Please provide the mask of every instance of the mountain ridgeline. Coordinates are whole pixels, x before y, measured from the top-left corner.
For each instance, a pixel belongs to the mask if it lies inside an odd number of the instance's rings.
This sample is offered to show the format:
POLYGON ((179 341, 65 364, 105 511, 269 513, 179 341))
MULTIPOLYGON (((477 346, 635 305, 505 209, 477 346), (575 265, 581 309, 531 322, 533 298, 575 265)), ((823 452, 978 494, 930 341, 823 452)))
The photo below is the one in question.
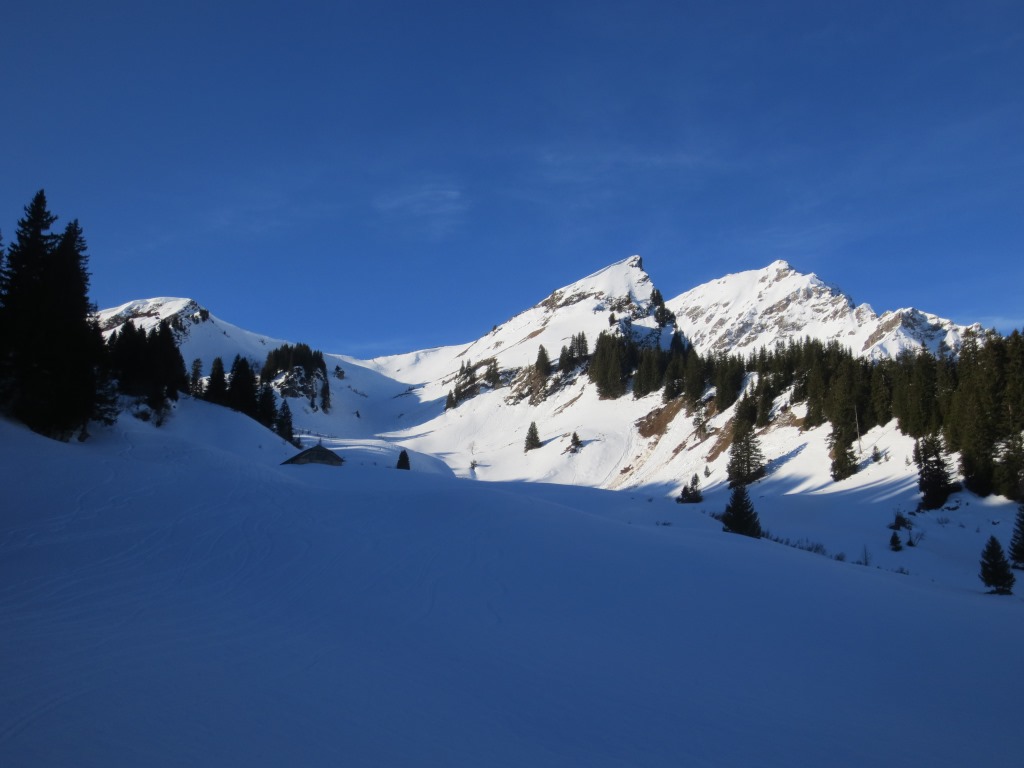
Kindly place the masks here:
MULTIPOLYGON (((726 277, 666 302, 634 256, 564 288, 470 344, 366 361, 343 358, 351 370, 374 370, 390 379, 418 401, 417 424, 429 427, 431 439, 418 438, 421 447, 438 452, 464 441, 474 444, 466 463, 477 477, 485 473, 478 455, 494 440, 488 418, 499 405, 519 411, 523 435, 533 422, 543 430, 547 413, 562 417, 585 391, 608 404, 628 398, 640 405, 628 428, 639 432, 660 421, 662 436, 673 421, 690 426, 694 445, 732 434, 731 421, 743 421, 762 431, 782 424, 804 430, 827 427, 832 479, 841 481, 859 469, 854 446, 862 435, 895 419, 900 431, 916 439, 938 440, 943 455, 957 454, 965 485, 979 494, 997 493, 1020 499, 1024 464, 1024 344, 1018 332, 1005 337, 977 326, 966 328, 912 309, 876 315, 868 306, 857 306, 812 275, 802 275, 780 261, 758 271, 726 277), (468 407, 472 410, 473 434, 452 427, 468 407), (706 315, 714 324, 713 332, 694 323, 706 315), (725 314, 725 306, 737 307, 738 319, 725 314), (750 342, 755 330, 764 344, 750 342), (735 338, 737 350, 722 343, 735 338)), ((303 401, 296 419, 301 428, 321 434, 344 434, 352 412, 363 417, 374 408, 373 393, 353 389, 340 393, 347 403, 353 391, 366 400, 331 423, 315 417, 317 398, 307 382, 314 377, 330 398, 327 362, 300 343, 268 358, 261 380, 271 380, 282 400, 303 401), (295 370, 295 377, 279 377, 284 370, 295 370)), ((559 438, 603 431, 624 415, 608 407, 601 418, 553 428, 559 438)), ((677 474, 680 485, 704 464, 692 458, 677 474)), ((587 481, 615 487, 610 466, 587 481)), ((403 439, 402 424, 385 418, 384 431, 403 439)), ((621 465, 627 480, 640 478, 636 465, 621 465)), ((184 346, 200 328, 185 325, 184 346)), ((124 317, 122 307, 103 315, 124 317)), ((202 324, 222 322, 208 314, 202 324)), ((703 445, 704 463, 713 451, 703 445)))
POLYGON ((111 419, 118 403, 144 403, 158 414, 181 392, 240 410, 289 439, 302 434, 384 439, 444 457, 455 470, 480 479, 528 478, 617 488, 662 482, 680 488, 699 473, 712 478, 739 422, 759 431, 827 429, 832 479, 839 483, 862 467, 860 439, 874 428, 894 422, 903 434, 955 457, 965 486, 976 493, 1021 498, 1024 467, 1024 342, 1018 332, 1004 336, 908 308, 879 315, 866 305, 856 306, 838 290, 781 262, 712 281, 666 301, 635 255, 561 289, 468 344, 368 360, 321 353, 304 344, 263 337, 228 324, 189 299, 146 299, 95 313, 88 301, 84 238, 75 221, 62 236, 47 233, 53 221, 41 192, 30 206, 4 259, 0 295, 0 390, 4 410, 41 432, 63 438, 96 418, 111 419), (524 437, 532 424, 540 445, 523 454, 524 437), (61 386, 41 387, 32 377, 44 369, 61 386), (45 339, 24 333, 37 325, 46 328, 45 339), (46 266, 67 263, 64 273, 46 266))

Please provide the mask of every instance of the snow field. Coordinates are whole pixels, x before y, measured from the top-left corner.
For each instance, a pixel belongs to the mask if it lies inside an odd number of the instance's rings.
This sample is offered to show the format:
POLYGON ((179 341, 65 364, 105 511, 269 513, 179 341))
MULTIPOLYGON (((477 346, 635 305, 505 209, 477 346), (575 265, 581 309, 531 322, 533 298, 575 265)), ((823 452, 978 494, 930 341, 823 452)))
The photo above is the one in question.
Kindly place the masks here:
POLYGON ((960 765, 1013 760, 1022 747, 1016 686, 1024 670, 1017 648, 1024 624, 1020 597, 1002 598, 860 566, 723 533, 712 518, 641 488, 616 492, 531 483, 476 483, 426 471, 398 472, 355 457, 343 468, 278 465, 295 451, 239 415, 184 399, 162 429, 127 418, 86 444, 57 444, 0 421, 0 461, 8 487, 0 537, 0 763, 15 765, 422 765, 469 766, 960 765))

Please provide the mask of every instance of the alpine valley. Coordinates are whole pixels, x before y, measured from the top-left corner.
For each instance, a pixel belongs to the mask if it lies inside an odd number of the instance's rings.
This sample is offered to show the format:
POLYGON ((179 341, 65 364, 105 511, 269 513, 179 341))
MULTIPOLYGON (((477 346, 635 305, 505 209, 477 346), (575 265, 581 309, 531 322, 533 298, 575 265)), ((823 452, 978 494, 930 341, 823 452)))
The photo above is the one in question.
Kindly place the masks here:
POLYGON ((202 398, 215 365, 243 359, 258 373, 273 351, 304 342, 266 337, 233 325, 190 298, 144 298, 98 312, 105 337, 169 327, 192 378, 191 390, 159 410, 126 396, 116 424, 92 427, 85 441, 48 441, 15 421, 0 420, 5 511, 0 536, 0 763, 14 765, 813 766, 1012 764, 1024 751, 1020 697, 1024 616, 1020 597, 988 595, 978 577, 979 555, 992 535, 1008 545, 1017 507, 1005 494, 968 490, 987 478, 995 491, 1009 460, 999 454, 987 468, 946 452, 951 481, 965 481, 934 509, 922 509, 918 467, 940 403, 968 408, 943 390, 943 370, 986 349, 986 332, 910 308, 879 313, 781 260, 664 298, 636 255, 565 286, 468 343, 370 359, 315 350, 316 366, 270 370, 275 404, 288 403, 297 443, 328 448, 346 460, 343 466, 283 465, 299 449, 255 420, 202 398), (749 422, 764 457, 764 475, 746 487, 765 534, 760 540, 722 531, 736 424, 749 422), (898 379, 917 361, 929 388, 925 400, 909 401, 898 379), (404 450, 411 472, 394 469, 404 450))

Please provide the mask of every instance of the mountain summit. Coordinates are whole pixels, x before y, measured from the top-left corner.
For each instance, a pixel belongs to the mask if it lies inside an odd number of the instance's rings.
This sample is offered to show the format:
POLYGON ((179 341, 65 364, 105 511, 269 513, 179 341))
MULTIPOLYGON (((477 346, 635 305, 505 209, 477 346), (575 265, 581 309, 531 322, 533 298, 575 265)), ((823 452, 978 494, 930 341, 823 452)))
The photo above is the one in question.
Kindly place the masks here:
POLYGON ((850 298, 815 275, 798 272, 780 259, 762 269, 732 274, 691 289, 666 303, 677 316, 680 329, 700 352, 750 353, 758 349, 809 337, 823 341, 837 341, 857 355, 873 359, 896 357, 900 352, 925 347, 935 354, 941 343, 954 352, 959 349, 964 329, 947 320, 913 309, 889 311, 880 316, 867 304, 855 306, 850 298))

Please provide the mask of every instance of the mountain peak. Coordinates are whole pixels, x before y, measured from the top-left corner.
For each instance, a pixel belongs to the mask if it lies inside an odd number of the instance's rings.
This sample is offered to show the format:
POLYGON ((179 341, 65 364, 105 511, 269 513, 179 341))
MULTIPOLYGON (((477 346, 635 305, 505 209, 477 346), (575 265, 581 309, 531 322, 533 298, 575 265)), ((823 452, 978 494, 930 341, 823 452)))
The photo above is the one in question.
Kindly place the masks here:
POLYGON ((837 341, 855 354, 871 358, 893 357, 905 349, 918 348, 923 344, 934 352, 941 343, 954 350, 959 348, 960 329, 950 321, 915 310, 886 311, 880 318, 868 304, 855 306, 852 300, 838 288, 824 282, 816 274, 799 272, 784 260, 776 260, 764 268, 731 274, 697 287, 667 302, 667 306, 676 314, 680 329, 701 352, 722 352, 746 354, 760 348, 800 340, 806 337, 837 341))

